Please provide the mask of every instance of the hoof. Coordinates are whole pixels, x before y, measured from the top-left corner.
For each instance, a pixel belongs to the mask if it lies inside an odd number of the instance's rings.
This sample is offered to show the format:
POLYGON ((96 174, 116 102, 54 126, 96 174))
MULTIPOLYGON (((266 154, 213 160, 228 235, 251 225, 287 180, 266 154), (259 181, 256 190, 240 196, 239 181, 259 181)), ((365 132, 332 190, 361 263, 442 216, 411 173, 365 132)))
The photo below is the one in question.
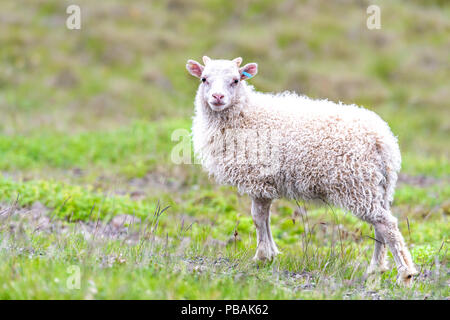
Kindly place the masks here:
POLYGON ((389 270, 389 267, 387 263, 386 263, 382 265, 376 264, 370 264, 366 272, 369 276, 369 274, 379 273, 383 273, 389 270))
POLYGON ((412 285, 414 275, 417 275, 418 273, 416 269, 414 268, 400 268, 398 271, 397 282, 398 284, 403 285, 409 287, 412 285))
POLYGON ((270 244, 266 245, 260 244, 257 249, 255 256, 253 258, 254 261, 268 262, 273 261, 274 258, 280 253, 276 247, 274 249, 270 244))

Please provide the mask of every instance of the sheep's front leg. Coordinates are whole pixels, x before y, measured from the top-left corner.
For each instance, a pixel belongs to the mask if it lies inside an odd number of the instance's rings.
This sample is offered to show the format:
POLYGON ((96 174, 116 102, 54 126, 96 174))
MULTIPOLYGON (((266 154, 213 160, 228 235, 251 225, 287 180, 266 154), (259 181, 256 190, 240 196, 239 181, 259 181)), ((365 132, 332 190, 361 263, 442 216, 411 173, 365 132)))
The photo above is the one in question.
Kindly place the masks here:
POLYGON ((252 207, 251 212, 254 223, 256 228, 257 238, 257 250, 253 260, 272 260, 279 252, 273 239, 270 228, 270 208, 272 200, 270 199, 252 199, 252 207))

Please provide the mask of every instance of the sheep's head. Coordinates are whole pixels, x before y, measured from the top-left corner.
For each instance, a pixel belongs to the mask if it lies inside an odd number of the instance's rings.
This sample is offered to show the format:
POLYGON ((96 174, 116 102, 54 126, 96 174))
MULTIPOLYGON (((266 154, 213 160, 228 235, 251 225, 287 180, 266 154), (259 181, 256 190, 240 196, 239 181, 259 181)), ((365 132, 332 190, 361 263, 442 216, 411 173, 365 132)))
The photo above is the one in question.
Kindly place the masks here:
POLYGON ((222 111, 228 108, 235 101, 241 86, 241 82, 256 75, 257 71, 257 63, 251 63, 247 64, 243 67, 239 67, 243 59, 239 57, 233 60, 213 60, 206 56, 203 57, 204 66, 193 60, 188 60, 186 67, 190 74, 201 79, 200 88, 203 99, 207 102, 211 109, 215 111, 222 111))

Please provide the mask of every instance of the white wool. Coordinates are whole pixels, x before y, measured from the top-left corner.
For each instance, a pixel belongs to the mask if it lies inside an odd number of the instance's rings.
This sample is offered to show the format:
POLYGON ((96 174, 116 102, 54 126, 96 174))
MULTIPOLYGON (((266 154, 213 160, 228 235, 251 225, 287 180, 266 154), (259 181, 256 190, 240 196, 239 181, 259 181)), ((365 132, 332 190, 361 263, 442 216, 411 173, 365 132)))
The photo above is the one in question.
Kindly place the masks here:
MULTIPOLYGON (((274 94, 257 92, 243 81, 232 105, 223 111, 218 112, 212 110, 203 96, 202 85, 198 91, 195 102, 195 115, 192 128, 194 149, 208 173, 220 183, 236 186, 241 193, 245 193, 254 198, 276 199, 282 197, 309 200, 320 199, 349 210, 361 218, 365 218, 376 213, 375 207, 380 206, 387 209, 392 199, 398 171, 400 170, 401 157, 397 141, 386 123, 373 112, 355 105, 337 104, 327 100, 315 100, 289 92, 274 94), (217 151, 222 146, 219 142, 224 139, 224 132, 231 129, 272 130, 280 136, 279 151, 282 156, 277 171, 269 175, 260 175, 260 167, 232 158, 228 159, 217 151)), ((260 137, 257 142, 270 141, 260 137)))

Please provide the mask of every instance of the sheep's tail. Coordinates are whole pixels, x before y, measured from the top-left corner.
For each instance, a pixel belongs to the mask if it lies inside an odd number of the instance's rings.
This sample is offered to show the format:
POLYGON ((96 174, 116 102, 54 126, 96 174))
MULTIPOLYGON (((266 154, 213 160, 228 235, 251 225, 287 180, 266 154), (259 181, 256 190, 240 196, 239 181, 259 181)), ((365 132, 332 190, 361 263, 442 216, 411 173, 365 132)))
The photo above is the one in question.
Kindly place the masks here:
POLYGON ((397 138, 391 134, 377 141, 377 148, 383 160, 383 175, 385 179, 383 184, 384 190, 384 206, 388 211, 393 200, 396 184, 398 178, 398 174, 401 168, 401 155, 397 140, 397 138))

